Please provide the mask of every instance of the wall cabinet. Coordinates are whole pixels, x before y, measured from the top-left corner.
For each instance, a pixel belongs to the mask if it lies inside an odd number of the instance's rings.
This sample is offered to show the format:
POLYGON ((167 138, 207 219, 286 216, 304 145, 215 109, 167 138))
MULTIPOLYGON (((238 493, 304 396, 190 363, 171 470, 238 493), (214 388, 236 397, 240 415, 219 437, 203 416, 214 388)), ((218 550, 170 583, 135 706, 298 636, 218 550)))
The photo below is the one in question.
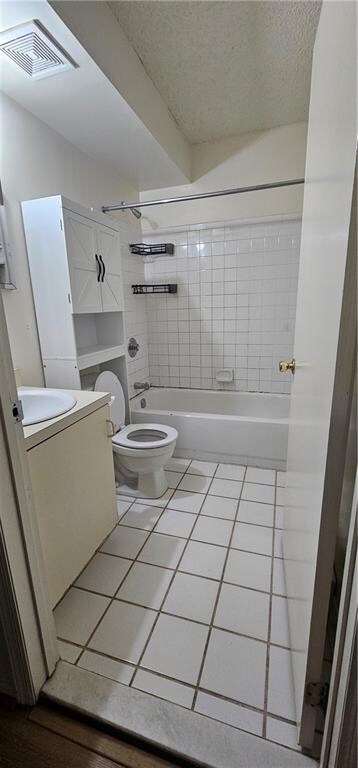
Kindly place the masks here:
POLYGON ((81 215, 65 209, 63 213, 63 220, 71 287, 72 307, 72 313, 83 313, 115 311, 123 309, 122 278, 121 273, 119 235, 116 231, 106 225, 102 225, 81 215))
POLYGON ((23 202, 22 209, 28 256, 45 380, 47 386, 81 389, 81 373, 88 368, 123 358, 123 364, 117 364, 122 374, 122 384, 126 390, 126 380, 123 313, 124 307, 119 225, 116 221, 96 211, 89 210, 59 195, 23 202))

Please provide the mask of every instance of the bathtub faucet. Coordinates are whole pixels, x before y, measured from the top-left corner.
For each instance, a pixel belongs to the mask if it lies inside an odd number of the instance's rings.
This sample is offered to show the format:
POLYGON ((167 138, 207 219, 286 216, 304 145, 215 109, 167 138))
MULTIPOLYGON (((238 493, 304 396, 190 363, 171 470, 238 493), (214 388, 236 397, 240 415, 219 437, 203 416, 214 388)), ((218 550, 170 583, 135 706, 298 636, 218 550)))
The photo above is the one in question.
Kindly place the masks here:
POLYGON ((149 382, 145 382, 143 383, 139 382, 135 382, 133 385, 134 390, 147 390, 151 387, 150 386, 149 382))

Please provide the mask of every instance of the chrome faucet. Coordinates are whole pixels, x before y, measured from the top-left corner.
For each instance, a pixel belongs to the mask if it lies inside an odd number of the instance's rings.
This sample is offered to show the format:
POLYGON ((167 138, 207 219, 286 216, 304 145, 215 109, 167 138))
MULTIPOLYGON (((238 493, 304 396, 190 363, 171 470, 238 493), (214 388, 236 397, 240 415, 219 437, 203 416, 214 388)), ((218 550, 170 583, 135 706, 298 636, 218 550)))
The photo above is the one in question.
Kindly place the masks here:
POLYGON ((150 386, 149 382, 145 382, 143 383, 139 382, 135 382, 133 385, 134 390, 147 390, 151 387, 150 386))

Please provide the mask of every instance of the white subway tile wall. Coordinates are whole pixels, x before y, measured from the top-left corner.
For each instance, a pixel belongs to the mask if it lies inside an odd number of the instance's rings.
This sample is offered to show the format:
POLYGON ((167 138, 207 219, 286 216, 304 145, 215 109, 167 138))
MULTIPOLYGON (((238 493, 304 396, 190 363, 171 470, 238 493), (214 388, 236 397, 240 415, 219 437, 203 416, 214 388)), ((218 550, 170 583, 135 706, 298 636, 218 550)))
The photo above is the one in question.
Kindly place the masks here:
POLYGON ((289 219, 283 217, 274 221, 261 219, 253 224, 235 225, 223 227, 191 227, 186 230, 162 232, 144 236, 144 242, 175 242, 175 257, 158 257, 145 265, 146 283, 178 282, 178 295, 159 295, 136 298, 136 307, 145 301, 147 306, 150 380, 156 386, 290 393, 291 380, 278 372, 278 360, 292 358, 296 305, 301 223, 301 219, 297 217, 289 219), (216 381, 216 371, 220 368, 233 369, 233 382, 223 384, 216 381))
POLYGON ((133 295, 131 285, 145 282, 143 258, 132 255, 129 250, 129 243, 136 242, 141 242, 142 235, 129 227, 125 229, 124 225, 121 229, 121 250, 123 274, 124 303, 125 313, 124 317, 125 323, 125 343, 127 348, 129 339, 133 336, 138 341, 139 351, 133 359, 126 353, 128 377, 129 397, 133 397, 136 393, 133 387, 134 382, 149 382, 148 342, 147 333, 147 312, 144 300, 137 301, 144 298, 133 295))

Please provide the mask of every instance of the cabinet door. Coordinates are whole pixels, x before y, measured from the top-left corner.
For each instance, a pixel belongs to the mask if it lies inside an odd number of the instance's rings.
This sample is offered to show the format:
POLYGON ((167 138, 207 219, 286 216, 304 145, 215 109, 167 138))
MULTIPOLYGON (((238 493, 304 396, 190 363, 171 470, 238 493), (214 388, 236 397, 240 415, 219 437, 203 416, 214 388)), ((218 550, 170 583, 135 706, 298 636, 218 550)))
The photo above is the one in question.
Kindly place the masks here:
POLYGON ((122 278, 120 275, 108 274, 106 271, 103 282, 101 282, 102 306, 102 311, 121 311, 124 309, 122 283, 122 278))
POLYGON ((97 254, 96 223, 91 220, 69 211, 64 211, 64 221, 72 297, 72 312, 78 313, 102 312, 102 304, 98 265, 95 254, 97 254))
POLYGON ((118 311, 123 309, 123 300, 122 277, 120 246, 119 234, 115 231, 105 226, 97 225, 97 246, 99 258, 103 262, 104 268, 101 274, 101 283, 102 307, 103 311, 118 311))
POLYGON ((96 224, 97 240, 97 251, 104 262, 107 274, 121 275, 122 271, 121 266, 120 241, 118 232, 104 225, 96 224))

